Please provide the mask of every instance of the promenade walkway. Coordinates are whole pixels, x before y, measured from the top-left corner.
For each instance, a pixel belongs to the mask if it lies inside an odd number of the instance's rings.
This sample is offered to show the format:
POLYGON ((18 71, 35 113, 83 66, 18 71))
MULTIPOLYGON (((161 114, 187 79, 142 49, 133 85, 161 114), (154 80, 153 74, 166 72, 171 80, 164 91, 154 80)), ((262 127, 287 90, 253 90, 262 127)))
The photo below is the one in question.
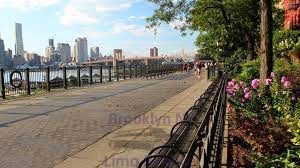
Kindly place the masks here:
MULTIPOLYGON (((126 121, 122 119, 115 120, 110 117, 115 116, 121 116, 129 118, 134 118, 143 114, 155 108, 160 111, 157 106, 174 96, 180 93, 195 84, 200 88, 205 89, 207 85, 200 84, 198 79, 195 79, 192 74, 182 73, 177 73, 160 78, 145 80, 147 79, 136 79, 123 81, 90 87, 37 96, 23 98, 18 100, 4 101, 0 103, 0 168, 51 168, 55 166, 63 165, 70 157, 102 139, 107 138, 112 133, 126 125, 126 121)), ((118 149, 120 144, 112 141, 111 145, 116 144, 114 148, 118 149)), ((193 98, 187 95, 184 99, 192 101, 193 98)), ((196 93, 196 97, 202 93, 196 93)), ((136 129, 144 129, 136 126, 136 129)), ((103 148, 102 153, 107 152, 103 148)), ((108 152, 106 156, 112 156, 108 152)), ((154 146, 149 146, 148 150, 154 146)))
MULTIPOLYGON (((54 168, 108 168, 106 167, 117 168, 130 167, 134 168, 138 165, 139 161, 143 160, 152 149, 165 143, 169 139, 169 135, 172 128, 176 123, 183 120, 183 115, 194 103, 206 89, 210 84, 202 75, 202 79, 198 81, 192 86, 185 90, 175 95, 146 113, 134 119, 127 118, 132 122, 128 124, 102 138, 95 143, 77 153, 60 163, 54 168)), ((116 123, 127 117, 114 115, 111 118, 112 123, 116 123)))

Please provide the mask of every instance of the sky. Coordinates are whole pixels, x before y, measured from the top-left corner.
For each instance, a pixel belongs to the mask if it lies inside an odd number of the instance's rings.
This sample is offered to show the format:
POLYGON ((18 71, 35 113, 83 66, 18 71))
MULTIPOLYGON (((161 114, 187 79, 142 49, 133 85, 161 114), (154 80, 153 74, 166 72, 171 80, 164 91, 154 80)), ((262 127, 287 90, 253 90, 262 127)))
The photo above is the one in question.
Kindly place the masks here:
POLYGON ((174 29, 173 27, 181 23, 162 24, 159 28, 156 36, 152 30, 145 28, 147 24, 145 18, 151 16, 157 7, 156 5, 145 0, 0 0, 0 36, 4 41, 5 47, 14 50, 14 22, 22 23, 24 48, 28 52, 33 52, 44 56, 44 51, 48 43, 48 38, 54 38, 54 42, 68 43, 73 47, 75 39, 79 37, 87 37, 89 47, 100 46, 100 52, 104 55, 110 55, 116 47, 122 49, 124 53, 127 57, 144 56, 149 56, 149 49, 155 46, 159 48, 159 55, 164 54, 172 55, 183 50, 187 52, 195 52, 194 42, 196 37, 196 33, 182 37, 180 31, 174 29))

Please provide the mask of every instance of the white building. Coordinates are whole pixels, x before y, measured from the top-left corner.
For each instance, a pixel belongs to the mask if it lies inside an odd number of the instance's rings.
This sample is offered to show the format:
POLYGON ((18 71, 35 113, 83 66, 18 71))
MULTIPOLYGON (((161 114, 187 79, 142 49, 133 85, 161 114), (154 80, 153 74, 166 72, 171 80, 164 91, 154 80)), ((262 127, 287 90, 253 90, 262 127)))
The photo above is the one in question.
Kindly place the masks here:
POLYGON ((22 29, 22 25, 19 23, 15 23, 15 34, 14 32, 15 38, 15 54, 23 57, 24 55, 24 47, 23 42, 22 29))
POLYGON ((73 52, 73 57, 75 57, 77 63, 83 62, 88 60, 88 48, 87 39, 85 38, 78 38, 75 40, 75 44, 73 52))

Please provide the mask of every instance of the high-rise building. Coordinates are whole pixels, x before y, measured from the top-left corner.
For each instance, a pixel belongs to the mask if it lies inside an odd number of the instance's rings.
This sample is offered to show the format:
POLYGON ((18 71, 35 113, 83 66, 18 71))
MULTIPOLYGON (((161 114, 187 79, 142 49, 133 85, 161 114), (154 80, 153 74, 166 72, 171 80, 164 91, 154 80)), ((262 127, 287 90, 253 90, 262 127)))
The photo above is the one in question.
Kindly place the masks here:
POLYGON ((49 46, 54 47, 54 39, 49 39, 49 46))
POLYGON ((158 48, 156 47, 152 48, 150 48, 150 57, 158 57, 158 48))
POLYGON ((65 63, 70 62, 71 62, 71 49, 69 44, 65 43, 58 43, 57 46, 57 51, 60 52, 61 56, 61 62, 65 63))
POLYGON ((114 49, 114 59, 123 59, 122 50, 123 49, 114 49))
POLYGON ((10 61, 12 58, 12 50, 8 48, 8 50, 6 52, 6 56, 10 61))
POLYGON ((22 25, 19 23, 15 23, 15 55, 18 55, 23 57, 24 53, 23 37, 22 34, 22 25))
POLYGON ((5 58, 6 54, 4 45, 4 41, 0 38, 0 66, 4 66, 5 64, 5 58))
POLYGON ((88 60, 88 47, 87 40, 84 36, 84 38, 77 38, 75 41, 74 51, 72 52, 74 52, 73 56, 75 57, 77 63, 83 62, 87 60, 88 60))
POLYGON ((47 46, 45 49, 45 57, 47 57, 50 61, 51 59, 51 55, 55 52, 55 48, 50 46, 47 46))
POLYGON ((4 42, 5 41, 0 38, 0 51, 4 51, 5 49, 4 42))
POLYGON ((99 51, 99 47, 91 47, 90 52, 90 56, 93 57, 99 57, 100 55, 99 51))

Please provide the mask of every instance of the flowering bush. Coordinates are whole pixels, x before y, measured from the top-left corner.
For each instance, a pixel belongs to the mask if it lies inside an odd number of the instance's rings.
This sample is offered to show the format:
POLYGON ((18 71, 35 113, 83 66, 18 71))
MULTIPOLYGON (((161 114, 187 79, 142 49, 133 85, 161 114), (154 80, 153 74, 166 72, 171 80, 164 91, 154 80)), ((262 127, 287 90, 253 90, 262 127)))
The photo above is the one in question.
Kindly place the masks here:
POLYGON ((297 31, 290 30, 286 31, 279 31, 275 32, 273 40, 273 49, 275 57, 279 58, 283 58, 287 56, 288 52, 289 51, 293 49, 297 44, 299 40, 300 33, 297 31))
MULTIPOLYGON (((228 82, 226 89, 229 96, 229 103, 228 108, 234 108, 237 115, 237 131, 235 135, 250 144, 251 150, 255 151, 258 156, 263 157, 270 155, 276 155, 291 151, 298 154, 297 159, 291 159, 289 163, 299 164, 300 156, 300 98, 293 90, 295 82, 293 81, 290 75, 279 76, 274 73, 272 73, 270 77, 264 81, 260 81, 259 79, 254 79, 250 82, 232 80, 228 82)), ((270 161, 276 165, 277 164, 274 160, 270 161)))

